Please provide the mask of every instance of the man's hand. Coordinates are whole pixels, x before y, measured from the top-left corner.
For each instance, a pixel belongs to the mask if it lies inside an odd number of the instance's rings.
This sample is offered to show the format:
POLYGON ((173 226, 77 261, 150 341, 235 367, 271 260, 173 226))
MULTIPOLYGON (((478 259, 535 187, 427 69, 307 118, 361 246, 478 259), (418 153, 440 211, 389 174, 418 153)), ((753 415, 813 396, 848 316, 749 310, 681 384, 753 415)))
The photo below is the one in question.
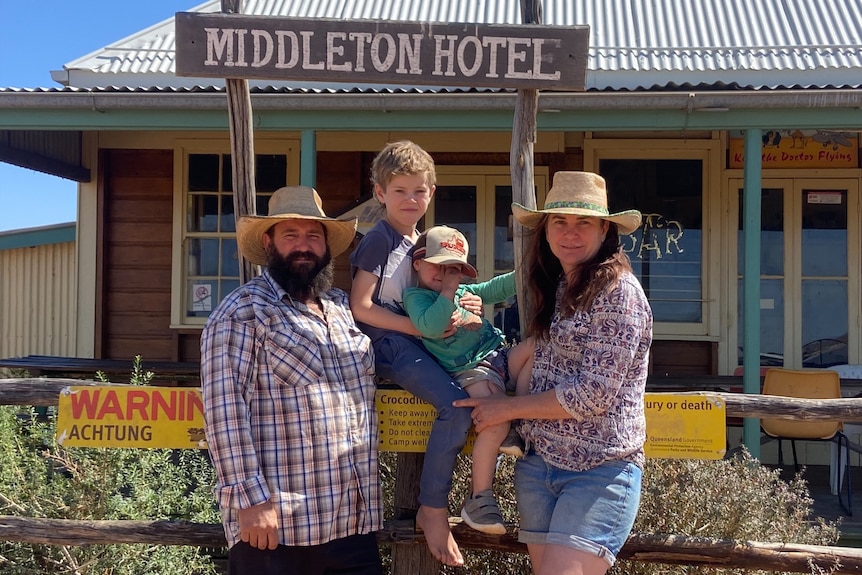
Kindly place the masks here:
POLYGON ((238 520, 241 540, 248 543, 253 547, 263 550, 267 549, 274 550, 279 544, 277 531, 278 527, 278 515, 272 503, 268 501, 245 509, 238 510, 238 520))

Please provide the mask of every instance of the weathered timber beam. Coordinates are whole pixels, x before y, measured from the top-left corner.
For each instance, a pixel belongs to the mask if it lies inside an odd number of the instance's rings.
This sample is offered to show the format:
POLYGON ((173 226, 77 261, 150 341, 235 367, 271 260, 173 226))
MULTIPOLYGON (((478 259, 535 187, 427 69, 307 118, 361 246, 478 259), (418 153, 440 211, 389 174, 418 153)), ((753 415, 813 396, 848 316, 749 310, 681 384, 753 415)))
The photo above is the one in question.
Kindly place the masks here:
MULTIPOLYGON (((635 533, 630 536, 619 555, 620 559, 642 562, 809 573, 813 565, 835 574, 862 573, 862 549, 782 543, 767 543, 686 537, 677 535, 656 535, 635 533)), ((0 540, 50 545, 127 544, 189 545, 211 547, 224 547, 226 543, 221 525, 205 524, 177 521, 96 521, 28 518, 11 516, 0 516, 0 540)), ((487 549, 504 552, 525 553, 527 548, 517 541, 517 530, 511 527, 505 536, 491 536, 474 531, 455 518, 450 521, 456 541, 465 548, 487 549)), ((384 529, 378 533, 378 542, 382 544, 425 544, 421 532, 414 533, 412 520, 386 521, 384 529)))
MULTIPOLYGON (((758 418, 764 417, 797 420, 837 420, 845 422, 862 422, 862 398, 825 399, 821 400, 791 398, 775 396, 734 393, 704 392, 680 392, 666 395, 713 396, 721 398, 725 403, 727 416, 758 418)), ((83 385, 122 385, 113 383, 107 384, 90 380, 51 378, 21 378, 17 379, 0 379, 0 405, 57 406, 60 391, 66 386, 83 385)))
POLYGON ((862 549, 839 547, 819 546, 788 543, 768 543, 687 537, 675 535, 632 534, 618 555, 619 559, 655 563, 708 566, 718 568, 742 568, 746 570, 764 570, 772 572, 789 572, 804 573, 819 572, 840 574, 851 573, 862 573, 862 549))
POLYGON ((42 407, 49 406, 57 406, 59 402, 59 396, 62 389, 68 386, 100 386, 109 385, 113 386, 129 384, 106 383, 90 380, 85 380, 65 378, 14 378, 12 379, 0 379, 0 405, 21 405, 42 407))

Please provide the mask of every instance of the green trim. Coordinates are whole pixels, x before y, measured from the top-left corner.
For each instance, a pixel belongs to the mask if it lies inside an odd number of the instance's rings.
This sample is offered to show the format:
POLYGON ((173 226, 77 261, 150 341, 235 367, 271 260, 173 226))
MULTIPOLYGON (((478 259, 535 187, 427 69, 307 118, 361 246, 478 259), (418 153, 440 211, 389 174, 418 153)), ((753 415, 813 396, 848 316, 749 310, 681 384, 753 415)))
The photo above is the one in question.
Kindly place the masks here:
POLYGON ((316 133, 312 130, 303 130, 301 134, 300 165, 300 184, 305 186, 316 187, 317 173, 316 157, 317 153, 316 146, 316 133))
MULTIPOLYGON (((537 121, 539 131, 665 130, 742 130, 754 127, 773 129, 862 129, 862 109, 849 108, 794 109, 790 108, 744 109, 721 112, 686 112, 682 110, 564 110, 557 112, 538 112, 537 121)), ((255 111, 255 130, 354 130, 379 131, 383 130, 452 131, 511 131, 514 110, 475 110, 441 109, 420 111, 338 110, 269 111, 260 109, 255 111)), ((8 108, 0 110, 0 129, 127 130, 149 131, 158 130, 228 130, 227 111, 163 110, 130 110, 97 112, 90 110, 8 108)))
MULTIPOLYGON (((762 162, 761 145, 762 129, 748 129, 745 133, 743 211, 743 231, 744 253, 743 282, 743 388, 745 394, 761 394, 760 378, 760 296, 761 270, 760 263, 761 241, 762 162)), ((743 421, 743 441, 749 452, 756 459, 760 459, 760 419, 746 418, 743 421)))
POLYGON ((555 202, 546 203, 543 209, 566 208, 587 209, 606 215, 610 214, 606 208, 596 204, 578 201, 559 201, 555 202))
POLYGON ((20 230, 13 230, 5 232, 0 232, 0 250, 6 250, 39 246, 53 244, 74 242, 76 238, 76 223, 58 224, 60 225, 20 230))

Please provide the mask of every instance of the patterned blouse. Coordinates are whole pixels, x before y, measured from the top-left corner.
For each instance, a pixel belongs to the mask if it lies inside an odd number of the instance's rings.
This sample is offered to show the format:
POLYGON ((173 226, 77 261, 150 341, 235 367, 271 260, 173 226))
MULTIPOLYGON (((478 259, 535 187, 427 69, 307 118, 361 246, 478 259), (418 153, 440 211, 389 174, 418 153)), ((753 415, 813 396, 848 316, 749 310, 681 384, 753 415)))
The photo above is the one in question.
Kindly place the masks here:
MULTIPOLYGON (((540 393, 553 388, 561 405, 571 415, 572 419, 524 419, 519 430, 526 441, 547 463, 566 470, 579 471, 591 469, 611 460, 631 462, 642 468, 644 463, 643 446, 646 436, 643 398, 648 369, 648 354, 652 338, 652 312, 642 288, 633 274, 624 273, 615 287, 597 296, 588 312, 582 311, 561 318, 558 304, 550 328, 549 338, 537 342, 530 387, 530 393, 540 393)), ((565 283, 563 279, 557 291, 557 303, 561 298, 565 283)))

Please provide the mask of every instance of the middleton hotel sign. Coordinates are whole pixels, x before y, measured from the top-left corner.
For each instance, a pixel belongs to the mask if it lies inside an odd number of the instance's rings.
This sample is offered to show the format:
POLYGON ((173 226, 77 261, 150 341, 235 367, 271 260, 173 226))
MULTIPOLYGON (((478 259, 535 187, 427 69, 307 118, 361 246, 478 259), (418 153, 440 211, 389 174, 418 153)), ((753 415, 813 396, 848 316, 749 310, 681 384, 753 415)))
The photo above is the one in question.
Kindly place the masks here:
POLYGON ((529 88, 584 91, 589 30, 588 26, 501 25, 448 23, 260 17, 215 13, 176 13, 176 73, 181 76, 235 78, 445 86, 529 88))

